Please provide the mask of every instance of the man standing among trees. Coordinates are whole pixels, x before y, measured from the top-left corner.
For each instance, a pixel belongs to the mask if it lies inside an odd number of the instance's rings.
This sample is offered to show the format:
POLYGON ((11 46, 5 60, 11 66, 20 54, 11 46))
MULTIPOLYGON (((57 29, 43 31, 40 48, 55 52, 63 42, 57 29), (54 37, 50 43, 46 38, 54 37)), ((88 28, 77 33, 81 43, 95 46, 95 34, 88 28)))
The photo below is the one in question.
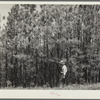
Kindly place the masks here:
POLYGON ((64 87, 66 75, 67 72, 67 68, 64 61, 62 60, 59 62, 61 67, 60 72, 59 85, 63 85, 64 87))

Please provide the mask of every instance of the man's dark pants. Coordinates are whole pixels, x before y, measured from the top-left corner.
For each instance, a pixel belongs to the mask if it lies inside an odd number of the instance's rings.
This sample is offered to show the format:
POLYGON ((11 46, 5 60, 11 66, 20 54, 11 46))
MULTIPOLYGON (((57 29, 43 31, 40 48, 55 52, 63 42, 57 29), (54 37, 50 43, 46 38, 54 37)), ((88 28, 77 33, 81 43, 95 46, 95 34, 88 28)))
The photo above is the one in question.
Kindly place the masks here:
POLYGON ((58 84, 59 86, 62 85, 64 86, 65 82, 65 79, 64 74, 61 73, 59 77, 59 81, 58 84))

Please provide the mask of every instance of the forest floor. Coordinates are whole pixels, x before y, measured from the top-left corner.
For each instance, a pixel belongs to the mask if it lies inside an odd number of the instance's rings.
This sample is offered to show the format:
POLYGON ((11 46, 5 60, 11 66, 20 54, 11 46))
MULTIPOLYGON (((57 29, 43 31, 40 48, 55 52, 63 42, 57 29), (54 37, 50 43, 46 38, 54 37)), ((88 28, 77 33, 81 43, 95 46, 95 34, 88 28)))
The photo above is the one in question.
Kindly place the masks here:
POLYGON ((11 87, 7 88, 9 87, 5 88, 1 88, 4 89, 19 89, 24 90, 22 89, 28 90, 26 89, 31 90, 100 90, 100 83, 96 83, 98 84, 89 84, 91 85, 85 84, 84 85, 74 84, 65 86, 61 87, 63 86, 57 87, 52 87, 54 88, 46 87, 33 87, 25 88, 21 87, 13 88, 11 87))
MULTIPOLYGON (((87 84, 82 85, 76 84, 64 86, 62 87, 63 86, 51 88, 45 88, 45 90, 49 90, 47 89, 52 90, 52 89, 57 90, 100 90, 100 83, 98 83, 96 84, 87 85, 87 84)), ((35 88, 38 89, 44 89, 42 88, 35 88)))
POLYGON ((92 84, 90 85, 86 84, 82 85, 76 84, 66 86, 57 88, 52 88, 54 89, 67 90, 100 90, 100 83, 96 83, 98 84, 92 84))

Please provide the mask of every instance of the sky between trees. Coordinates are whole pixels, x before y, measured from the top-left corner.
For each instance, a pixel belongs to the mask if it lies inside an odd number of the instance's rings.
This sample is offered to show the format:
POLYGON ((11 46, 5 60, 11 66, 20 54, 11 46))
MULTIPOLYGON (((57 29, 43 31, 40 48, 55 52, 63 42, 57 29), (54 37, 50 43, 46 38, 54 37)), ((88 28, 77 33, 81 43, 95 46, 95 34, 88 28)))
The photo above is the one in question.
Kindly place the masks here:
MULTIPOLYGON (((5 23, 6 25, 8 15, 8 11, 9 13, 11 9, 13 5, 14 4, 0 4, 0 11, 1 23, 1 28, 5 23), (5 16, 5 20, 2 20, 2 17, 5 16)), ((39 11, 40 11, 40 8, 38 4, 36 9, 39 11)))
MULTIPOLYGON (((1 17, 5 16, 7 19, 8 15, 8 11, 9 12, 13 5, 11 4, 0 4, 0 15, 1 17)), ((5 24, 7 20, 6 19, 1 21, 1 25, 5 24)))

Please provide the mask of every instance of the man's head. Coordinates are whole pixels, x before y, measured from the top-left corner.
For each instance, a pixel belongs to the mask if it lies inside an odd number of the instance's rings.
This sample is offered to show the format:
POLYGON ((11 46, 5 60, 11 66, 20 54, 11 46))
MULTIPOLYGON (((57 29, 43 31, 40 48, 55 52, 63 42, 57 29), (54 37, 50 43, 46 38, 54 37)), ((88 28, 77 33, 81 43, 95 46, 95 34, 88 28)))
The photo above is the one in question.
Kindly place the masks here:
POLYGON ((66 64, 64 62, 64 61, 61 60, 59 63, 62 65, 66 64))

